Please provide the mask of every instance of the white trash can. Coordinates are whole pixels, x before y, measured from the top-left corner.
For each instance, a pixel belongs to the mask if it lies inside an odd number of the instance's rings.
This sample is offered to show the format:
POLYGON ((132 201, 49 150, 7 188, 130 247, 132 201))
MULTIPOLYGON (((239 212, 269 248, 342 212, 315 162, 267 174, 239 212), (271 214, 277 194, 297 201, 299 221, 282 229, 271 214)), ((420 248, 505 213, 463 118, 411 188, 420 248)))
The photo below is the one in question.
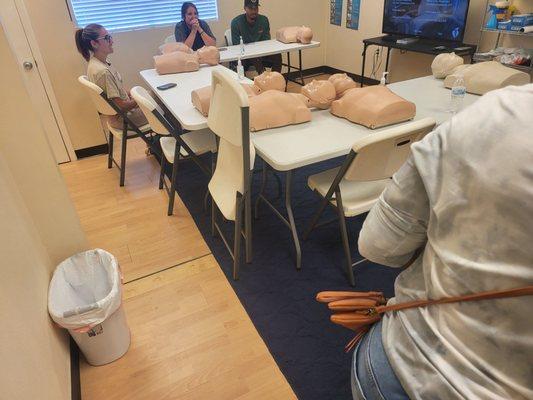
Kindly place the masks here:
POLYGON ((110 363, 125 354, 129 347, 131 339, 130 334, 122 304, 121 275, 117 260, 109 253, 99 248, 74 255, 58 265, 53 275, 49 290, 48 301, 49 313, 55 322, 68 330, 89 363, 96 366, 110 363))

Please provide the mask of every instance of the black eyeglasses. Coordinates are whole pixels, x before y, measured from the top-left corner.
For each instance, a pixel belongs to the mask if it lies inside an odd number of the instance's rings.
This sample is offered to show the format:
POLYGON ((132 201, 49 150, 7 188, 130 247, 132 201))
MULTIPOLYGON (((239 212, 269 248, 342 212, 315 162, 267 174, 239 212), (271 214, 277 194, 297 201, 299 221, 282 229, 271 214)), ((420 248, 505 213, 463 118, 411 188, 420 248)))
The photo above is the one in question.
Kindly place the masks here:
POLYGON ((110 42, 112 40, 112 36, 109 34, 104 35, 106 36, 99 37, 95 40, 100 40, 102 39, 108 42, 110 42))

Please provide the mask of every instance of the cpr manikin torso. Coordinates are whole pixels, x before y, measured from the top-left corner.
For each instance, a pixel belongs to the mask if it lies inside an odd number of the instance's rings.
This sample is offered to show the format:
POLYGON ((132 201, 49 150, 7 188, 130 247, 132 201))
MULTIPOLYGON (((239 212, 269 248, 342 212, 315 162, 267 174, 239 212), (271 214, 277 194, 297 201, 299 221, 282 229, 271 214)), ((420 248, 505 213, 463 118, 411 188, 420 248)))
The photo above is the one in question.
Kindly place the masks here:
POLYGON ((334 85, 336 93, 336 98, 338 99, 342 97, 345 93, 345 92, 349 90, 357 87, 357 85, 352 78, 348 77, 347 73, 338 73, 330 76, 328 80, 334 85))
POLYGON ((310 27, 303 26, 292 26, 278 29, 276 33, 276 40, 277 40, 283 43, 294 43, 298 42, 303 44, 307 44, 311 43, 313 37, 313 33, 310 27))
POLYGON ((200 65, 198 56, 195 52, 191 54, 179 51, 165 54, 158 56, 154 56, 154 62, 156 71, 160 74, 167 74, 176 73, 197 71, 200 65))
POLYGON ((200 64, 207 64, 213 66, 219 64, 220 60, 220 54, 218 49, 214 46, 205 46, 197 50, 197 56, 198 54, 200 64))
POLYGON ((250 131, 257 131, 289 125, 307 122, 311 120, 311 113, 308 107, 296 96, 290 93, 273 90, 268 90, 256 96, 249 98, 250 120, 250 131))
POLYGON ((308 104, 312 107, 316 107, 322 109, 326 109, 330 107, 331 103, 335 100, 336 96, 336 92, 334 84, 329 81, 323 80, 313 80, 312 82, 302 87, 301 93, 310 100, 308 104))
POLYGON ((313 33, 311 29, 311 28, 305 26, 301 26, 297 33, 297 40, 298 42, 304 44, 310 44, 313 38, 313 33))
MULTIPOLYGON (((191 100, 195 108, 206 117, 208 116, 209 112, 210 104, 212 93, 212 89, 210 85, 199 89, 193 90, 191 93, 191 100)), ((256 90, 254 86, 250 84, 240 84, 245 90, 248 96, 248 97, 256 96, 256 90)))
POLYGON ((373 129, 405 121, 414 118, 416 111, 416 107, 414 103, 410 102, 395 94, 383 85, 352 89, 346 92, 342 98, 333 102, 331 106, 330 112, 335 115, 350 120, 350 121, 373 129))
POLYGON ((453 52, 451 53, 445 53, 437 55, 433 61, 431 65, 432 73, 435 78, 442 79, 451 74, 457 66, 463 65, 464 61, 462 57, 458 56, 453 52))
POLYGON ((464 80, 467 92, 480 95, 484 94, 490 91, 512 85, 520 86, 530 83, 530 78, 529 74, 512 68, 506 67, 496 61, 488 61, 469 65, 464 68, 455 71, 444 79, 444 86, 450 88, 453 86, 458 75, 462 75, 464 80))
MULTIPOLYGON (((281 74, 277 72, 269 72, 267 71, 256 77, 255 77, 253 85, 249 84, 241 84, 249 97, 257 95, 265 91, 272 90, 284 91, 285 87, 285 80, 281 74)), ((191 99, 193 104, 204 116, 208 116, 211 97, 211 86, 207 86, 191 92, 191 99)))
POLYGON ((268 90, 272 90, 285 91, 286 82, 282 74, 278 72, 272 71, 266 71, 259 75, 254 78, 254 85, 256 89, 257 94, 268 90))

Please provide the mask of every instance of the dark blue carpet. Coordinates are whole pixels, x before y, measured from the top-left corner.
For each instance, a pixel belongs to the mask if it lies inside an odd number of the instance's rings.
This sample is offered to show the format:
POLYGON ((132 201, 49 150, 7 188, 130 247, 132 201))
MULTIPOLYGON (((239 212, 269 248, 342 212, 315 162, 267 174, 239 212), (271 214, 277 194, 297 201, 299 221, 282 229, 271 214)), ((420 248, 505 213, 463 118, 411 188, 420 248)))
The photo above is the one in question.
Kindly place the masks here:
MULTIPOLYGON (((178 193, 192 215, 199 229, 234 290, 293 390, 300 400, 351 399, 350 376, 351 354, 344 354, 343 347, 353 336, 352 332, 329 323, 329 313, 326 306, 314 300, 317 292, 325 290, 352 290, 343 271, 343 253, 338 224, 333 223, 315 230, 307 241, 302 243, 302 271, 295 270, 292 240, 289 230, 263 203, 260 209, 260 219, 253 222, 253 263, 241 265, 240 281, 232 280, 232 260, 220 238, 212 238, 210 230, 210 217, 203 209, 203 198, 208 180, 191 160, 179 164, 178 193)), ((293 180, 293 204, 296 222, 301 237, 318 205, 318 198, 307 186, 307 177, 314 173, 340 164, 343 159, 340 158, 297 170, 293 180)), ((393 295, 393 282, 399 271, 367 262, 355 269, 356 291, 383 290, 388 298, 393 295)), ((357 259, 356 239, 365 215, 348 221, 353 256, 357 259)), ((270 177, 267 193, 278 194, 274 178, 270 177)), ((253 194, 259 192, 260 174, 255 174, 253 182, 253 194)), ((226 223, 230 239, 233 223, 226 223)), ((334 211, 330 210, 325 214, 326 219, 334 216, 334 211)), ((256 169, 262 168, 262 161, 256 158, 256 169)))

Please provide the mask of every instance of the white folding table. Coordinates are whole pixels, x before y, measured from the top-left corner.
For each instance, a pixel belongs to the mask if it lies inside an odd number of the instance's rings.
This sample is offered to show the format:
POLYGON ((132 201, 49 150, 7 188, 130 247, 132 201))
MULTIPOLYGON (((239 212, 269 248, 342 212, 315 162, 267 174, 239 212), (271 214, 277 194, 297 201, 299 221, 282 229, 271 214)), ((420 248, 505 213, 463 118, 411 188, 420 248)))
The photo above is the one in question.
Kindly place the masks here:
MULTIPOLYGON (((301 250, 291 205, 291 185, 293 173, 298 168, 348 154, 353 145, 358 139, 386 128, 372 130, 332 115, 328 110, 312 110, 312 121, 306 123, 252 133, 251 137, 258 156, 262 158, 268 166, 277 171, 286 173, 285 202, 288 220, 266 199, 262 190, 259 199, 266 202, 284 222, 292 232, 296 254, 296 267, 301 268, 301 250)), ((207 128, 207 119, 192 106, 190 91, 211 84, 211 71, 222 66, 214 67, 203 67, 198 71, 190 73, 159 75, 153 70, 141 71, 141 75, 148 85, 185 129, 192 130, 207 128), (170 82, 177 83, 177 87, 164 91, 156 90, 157 86, 170 82)), ((415 120, 432 116, 439 125, 453 116, 448 110, 450 102, 450 91, 443 86, 443 81, 428 76, 387 85, 391 90, 402 97, 415 103, 417 108, 415 120)), ((465 94, 464 107, 474 103, 480 96, 465 94)), ((266 167, 262 173, 266 175, 266 167)))
POLYGON ((285 44, 274 39, 270 40, 249 43, 244 45, 244 54, 241 56, 241 49, 239 44, 231 46, 223 47, 219 48, 221 58, 219 62, 225 62, 236 61, 240 56, 241 60, 267 56, 277 54, 287 53, 287 63, 282 65, 286 66, 288 69, 287 77, 294 82, 303 85, 304 83, 302 69, 302 50, 319 47, 321 42, 313 41, 309 44, 293 43, 285 44), (290 53, 294 51, 298 51, 299 59, 299 67, 291 66, 290 53), (290 79, 290 74, 292 68, 300 72, 300 82, 290 79))
MULTIPOLYGON (((313 110, 311 122, 252 133, 252 139, 258 155, 277 171, 288 171, 318 162, 348 154, 356 140, 364 136, 390 127, 372 130, 344 119, 332 115, 329 110, 313 110)), ((387 85, 393 92, 406 99, 415 103, 417 108, 415 120, 433 117, 439 125, 449 119, 452 115, 448 110, 450 103, 450 91, 443 86, 443 81, 428 76, 387 85)), ((466 94, 464 102, 465 107, 476 101, 480 96, 470 94, 466 94)))
MULTIPOLYGON (((252 139, 257 154, 274 170, 286 173, 285 202, 288 219, 284 217, 264 195, 264 188, 266 184, 266 168, 263 169, 263 180, 261 190, 256 202, 256 215, 260 200, 265 202, 292 232, 296 255, 296 267, 301 268, 301 250, 291 204, 291 186, 294 169, 348 154, 354 143, 359 139, 368 135, 391 127, 372 130, 344 119, 332 115, 329 110, 312 110, 312 121, 302 124, 261 131, 252 134, 252 139)), ((448 120, 453 115, 448 111, 450 103, 450 91, 443 86, 443 81, 429 76, 387 85, 392 91, 406 99, 415 103, 417 108, 415 120, 432 117, 440 124, 448 120)), ((475 102, 480 96, 467 94, 464 101, 465 107, 475 102)))
MULTIPOLYGON (((190 131, 203 129, 207 128, 207 120, 193 105, 191 99, 191 91, 210 85, 211 85, 212 70, 219 69, 230 71, 221 65, 216 66, 203 66, 197 71, 185 73, 159 75, 155 69, 141 70, 140 75, 149 87, 178 121, 182 128, 190 131), (163 91, 156 88, 166 83, 177 83, 176 87, 163 91)), ((254 83, 248 79, 244 79, 242 83, 254 83)), ((237 74, 231 70, 230 72, 237 80, 237 74)))

